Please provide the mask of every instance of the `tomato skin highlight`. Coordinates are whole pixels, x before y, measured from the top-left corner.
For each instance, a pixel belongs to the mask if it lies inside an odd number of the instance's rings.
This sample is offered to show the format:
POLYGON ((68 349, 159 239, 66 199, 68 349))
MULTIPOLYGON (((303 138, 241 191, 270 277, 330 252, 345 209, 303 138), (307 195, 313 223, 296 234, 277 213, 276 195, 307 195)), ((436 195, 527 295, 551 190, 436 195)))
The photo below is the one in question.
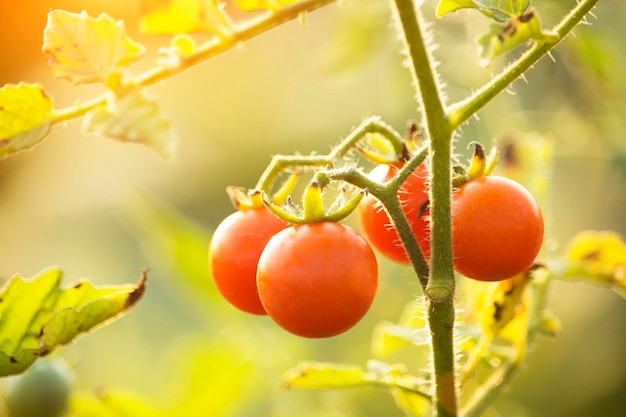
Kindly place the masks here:
POLYGON ((497 281, 510 278, 526 270, 534 261, 542 245, 544 230, 543 217, 539 206, 531 194, 521 185, 507 178, 496 176, 486 176, 469 181, 453 194, 452 205, 452 238, 455 270, 467 277, 482 281, 497 281))
MULTIPOLYGON (((373 195, 367 195, 362 199, 357 210, 359 222, 361 229, 368 240, 380 253, 390 260, 404 264, 411 264, 395 228, 391 225, 391 221, 378 200, 373 195)), ((430 237, 429 210, 420 215, 420 211, 429 198, 427 186, 428 170, 425 164, 421 164, 407 179, 399 189, 399 194, 401 206, 419 245, 426 259, 430 259, 430 237)), ((370 178, 379 182, 384 182, 393 178, 401 167, 398 163, 394 165, 378 165, 370 174, 370 178)))
POLYGON ((237 308, 245 312, 258 315, 267 315, 259 298, 256 283, 256 271, 259 258, 265 246, 272 236, 290 225, 276 216, 263 206, 233 213, 221 222, 214 232, 209 248, 209 269, 218 290, 227 301, 237 308))
POLYGON ((378 280, 378 268, 375 254, 365 239, 350 227, 332 222, 322 222, 293 226, 278 233, 269 241, 260 258, 257 271, 257 284, 261 300, 268 314, 279 326, 292 333, 306 338, 319 338, 335 336, 353 327, 368 311, 376 293, 378 280))

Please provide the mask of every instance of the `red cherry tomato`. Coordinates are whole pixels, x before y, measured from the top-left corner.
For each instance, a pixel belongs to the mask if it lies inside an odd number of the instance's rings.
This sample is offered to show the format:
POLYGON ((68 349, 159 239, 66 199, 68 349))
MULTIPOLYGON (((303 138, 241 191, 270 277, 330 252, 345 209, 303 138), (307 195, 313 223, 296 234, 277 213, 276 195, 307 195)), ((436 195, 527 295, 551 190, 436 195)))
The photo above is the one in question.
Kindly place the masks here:
POLYGON ((268 314, 279 326, 296 335, 311 338, 329 337, 345 332, 356 324, 367 313, 376 293, 378 271, 376 257, 366 240, 350 227, 330 222, 321 222, 294 226, 280 232, 269 241, 260 258, 257 273, 257 282, 260 298, 268 314))
MULTIPOLYGON (((380 203, 375 197, 368 195, 361 200, 358 209, 359 222, 363 232, 371 244, 382 254, 389 259, 400 263, 409 264, 410 262, 396 230, 391 224, 390 219, 380 203)), ((426 183, 428 176, 428 170, 425 164, 421 164, 407 179, 400 188, 399 194, 403 211, 408 220, 414 235, 427 260, 430 256, 429 212, 420 213, 429 198, 426 183)), ((370 174, 370 178, 379 182, 384 182, 393 178, 398 173, 399 165, 378 165, 370 174)))
POLYGON ((213 279, 219 291, 228 302, 239 309, 252 314, 263 315, 267 314, 260 301, 257 290, 256 281, 256 273, 258 260, 266 244, 275 234, 289 226, 288 223, 278 218, 266 208, 262 207, 235 212, 222 221, 214 233, 209 248, 209 269, 213 279))
POLYGON ((452 237, 455 269, 467 277, 482 281, 497 281, 510 278, 526 270, 534 261, 542 245, 544 229, 544 225, 540 208, 531 194, 519 184, 507 178, 495 176, 486 176, 467 182, 453 195, 452 206, 452 237))

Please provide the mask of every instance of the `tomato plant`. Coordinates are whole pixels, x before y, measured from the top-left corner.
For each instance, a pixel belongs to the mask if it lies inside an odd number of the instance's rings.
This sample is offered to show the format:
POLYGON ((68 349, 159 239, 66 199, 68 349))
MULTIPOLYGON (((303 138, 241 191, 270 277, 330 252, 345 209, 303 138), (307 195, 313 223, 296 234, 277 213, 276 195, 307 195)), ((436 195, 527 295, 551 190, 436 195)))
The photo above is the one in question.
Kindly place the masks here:
POLYGON ((297 335, 312 338, 330 337, 345 332, 356 324, 367 312, 374 298, 377 288, 378 267, 374 253, 365 239, 350 227, 334 222, 319 222, 293 226, 278 233, 269 241, 260 258, 258 265, 257 280, 258 290, 262 303, 270 317, 282 328, 297 335))
POLYGON ((510 278, 526 270, 534 261, 542 245, 544 229, 542 214, 539 206, 531 194, 519 184, 507 178, 496 176, 485 176, 467 182, 453 195, 452 210, 452 239, 455 269, 467 277, 483 281, 496 281, 510 278))
MULTIPOLYGON (((396 230, 380 202, 373 195, 367 195, 360 203, 358 209, 358 219, 363 232, 373 246, 382 254, 392 260, 400 263, 409 264, 409 259, 396 230)), ((430 238, 427 206, 428 202, 428 192, 426 183, 428 178, 428 170, 425 164, 421 164, 411 174, 399 189, 398 195, 400 199, 403 212, 407 219, 415 237, 426 259, 430 257, 430 238)), ((401 164, 381 164, 374 168, 369 176, 373 180, 383 183, 393 178, 401 167, 401 164)))
POLYGON ((286 228, 289 224, 277 217, 263 206, 235 212, 222 221, 215 230, 209 248, 209 268, 213 279, 219 291, 228 302, 239 309, 252 314, 262 315, 266 314, 257 292, 256 279, 257 263, 266 244, 277 232, 286 228))
MULTIPOLYGON (((625 293, 624 271, 626 244, 613 236, 583 237, 568 258, 546 257, 542 268, 531 268, 543 241, 542 214, 532 196, 519 185, 499 177, 489 177, 496 164, 496 149, 488 159, 478 147, 468 168, 457 159, 457 142, 472 139, 474 127, 461 132, 464 125, 478 123, 478 112, 547 55, 590 13, 599 0, 580 0, 552 27, 543 26, 559 8, 553 7, 546 20, 530 2, 440 0, 434 3, 392 0, 389 16, 361 2, 341 6, 365 11, 352 19, 360 28, 346 45, 358 62, 384 28, 396 28, 417 99, 406 108, 393 106, 394 117, 417 119, 421 129, 403 136, 376 116, 367 117, 324 156, 315 151, 274 156, 256 184, 257 205, 242 207, 219 225, 210 244, 208 264, 218 291, 236 308, 254 314, 267 315, 288 332, 316 339, 346 332, 366 314, 376 294, 378 267, 368 240, 339 222, 359 206, 359 222, 370 243, 389 259, 410 265, 422 292, 411 300, 398 324, 385 320, 373 330, 372 358, 365 366, 306 362, 282 379, 286 386, 300 388, 374 387, 387 389, 406 415, 444 417, 483 415, 523 365, 537 334, 557 335, 560 323, 546 310, 550 284, 557 278, 586 279, 625 293), (426 31, 429 12, 440 18, 463 9, 473 9, 493 21, 479 38, 480 64, 490 65, 497 56, 508 56, 513 62, 491 66, 488 73, 470 66, 452 38, 477 27, 471 18, 452 19, 462 25, 437 41, 443 48, 435 52, 433 39, 445 30, 426 31), (289 189, 283 200, 269 197, 282 177, 313 176, 299 209, 289 189), (500 281, 493 285, 469 285, 458 292, 454 270, 478 281, 500 281), (368 176, 361 165, 363 159, 376 163, 403 161, 378 167, 368 176), (461 56, 464 71, 445 61, 461 56), (416 349, 422 353, 394 356, 400 349, 416 349), (424 361, 408 364, 395 362, 400 356, 424 361), (321 197, 322 188, 333 182, 333 194, 321 197), (372 22, 382 16, 396 24, 372 22), (328 213, 322 202, 333 199, 328 213), (434 54, 443 64, 439 72, 434 54)), ((233 2, 193 2, 168 2, 142 1, 141 27, 146 33, 175 35, 154 54, 153 66, 140 74, 132 64, 144 55, 145 47, 130 37, 123 24, 102 13, 99 18, 56 10, 50 11, 42 45, 54 75, 75 85, 96 83, 104 90, 98 97, 56 101, 38 84, 22 83, 0 87, 0 157, 31 148, 47 137, 53 127, 81 117, 83 131, 148 146, 164 157, 176 150, 174 129, 147 88, 295 18, 305 27, 310 13, 334 0, 240 0, 233 2), (58 109, 61 102, 75 103, 58 109)), ((94 324, 105 322, 116 310, 105 304, 127 309, 144 291, 144 282, 129 290, 105 289, 106 299, 87 303, 82 296, 93 292, 84 282, 60 290, 46 273, 33 282, 14 277, 0 295, 0 376, 21 372, 53 348, 94 324)), ((193 122, 206 118, 212 126, 231 97, 240 97, 237 118, 226 123, 242 130, 221 143, 220 154, 237 156, 233 161, 198 152, 213 184, 227 168, 242 173, 250 164, 247 156, 276 151, 256 146, 275 143, 258 139, 285 136, 298 138, 297 149, 308 145, 301 130, 317 138, 320 126, 335 130, 310 105, 299 117, 248 117, 265 107, 282 116, 279 90, 285 89, 289 97, 305 97, 298 87, 303 77, 281 78, 282 89, 266 76, 289 65, 255 69, 254 64, 236 64, 232 68, 256 70, 249 79, 236 71, 227 71, 241 90, 208 88, 208 95, 196 88, 208 80, 227 85, 220 75, 195 79, 190 89, 203 101, 189 112, 193 122), (269 94, 272 106, 246 99, 249 92, 269 94), (264 131, 263 124, 271 124, 274 131, 264 131)), ((72 399, 71 415, 231 415, 241 410, 194 410, 207 404, 206 393, 217 393, 222 401, 242 402, 244 386, 269 405, 257 378, 234 378, 235 369, 223 366, 227 355, 217 352, 204 367, 176 351, 194 370, 189 382, 201 384, 197 404, 185 397, 187 413, 176 409, 156 414, 136 401, 111 401, 109 394, 95 398, 90 407, 72 399)), ((215 291, 206 287, 206 240, 196 241, 185 225, 182 231, 167 227, 146 227, 142 230, 157 235, 163 251, 200 290, 215 291), (189 247, 201 247, 201 256, 189 256, 189 247)), ((523 184, 543 184, 546 170, 533 168, 550 166, 548 144, 539 133, 540 152, 506 154, 510 165, 523 164, 533 178, 520 177, 523 184)), ((561 62, 576 63, 577 76, 601 68, 611 54, 598 54, 598 47, 613 50, 599 38, 581 42, 580 54, 561 62)), ((233 360, 237 370, 248 369, 253 355, 235 345, 259 340, 237 321, 235 343, 216 342, 233 360)), ((389 92, 389 86, 363 85, 353 94, 357 101, 377 90, 389 92)), ((227 315, 209 314, 211 329, 229 325, 227 315)), ((292 41, 290 31, 285 44, 311 56, 310 44, 292 41)), ((348 106, 338 102, 328 109, 333 120, 340 120, 348 106)), ((8 380, 5 393, 9 412, 19 415, 8 380)), ((621 137, 597 132, 604 123, 595 123, 590 131, 598 138, 621 137)), ((267 345, 259 342, 258 358, 267 357, 267 345)), ((28 413, 43 416, 59 409, 53 407, 28 413)), ((198 127, 201 146, 206 146, 204 128, 198 127)), ((274 54, 262 57, 265 62, 278 63, 274 54)), ((7 246, 13 245, 12 230, 7 230, 7 246)), ((283 411, 280 405, 267 410, 270 414, 283 411)), ((600 92, 604 83, 588 84, 600 92)), ((395 105, 403 101, 400 95, 389 101, 395 105)), ((519 109, 507 101, 501 108, 519 109)), ((610 152, 621 149, 611 140, 610 152)), ((30 396, 26 406, 39 402, 30 396)), ((244 410, 258 409, 246 403, 244 410)))

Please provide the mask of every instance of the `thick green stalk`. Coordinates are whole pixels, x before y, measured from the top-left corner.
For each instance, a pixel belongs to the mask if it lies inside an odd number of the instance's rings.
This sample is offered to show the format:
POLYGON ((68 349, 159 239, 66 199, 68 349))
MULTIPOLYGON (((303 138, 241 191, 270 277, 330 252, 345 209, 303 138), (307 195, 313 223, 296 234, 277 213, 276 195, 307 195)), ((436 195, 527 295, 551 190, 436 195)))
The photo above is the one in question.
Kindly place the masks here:
POLYGON ((434 401, 437 417, 457 416, 457 402, 454 361, 454 274, 452 264, 451 225, 451 173, 452 139, 453 130, 448 120, 434 68, 420 20, 412 0, 394 0, 391 8, 395 9, 410 60, 412 73, 418 94, 419 101, 425 118, 425 125, 430 141, 431 186, 430 193, 431 215, 431 260, 429 281, 425 292, 428 299, 428 320, 432 341, 434 401))

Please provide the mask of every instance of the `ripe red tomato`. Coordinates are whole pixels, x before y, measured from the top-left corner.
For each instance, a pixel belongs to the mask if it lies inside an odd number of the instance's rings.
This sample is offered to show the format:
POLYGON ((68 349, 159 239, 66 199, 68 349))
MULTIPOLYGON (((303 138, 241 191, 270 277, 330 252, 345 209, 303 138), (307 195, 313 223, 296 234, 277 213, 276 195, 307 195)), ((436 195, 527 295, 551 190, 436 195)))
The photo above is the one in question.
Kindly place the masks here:
POLYGON ((257 290, 256 281, 256 273, 258 260, 266 244, 275 234, 289 226, 287 222, 280 219, 263 206, 233 213, 220 223, 213 235, 209 248, 209 269, 213 279, 219 291, 228 302, 239 309, 252 314, 263 315, 267 314, 260 301, 257 290))
MULTIPOLYGON (((361 200, 358 209, 358 217, 361 228, 371 244, 381 253, 389 259, 400 263, 409 264, 410 262, 396 230, 391 224, 390 219, 380 203, 375 197, 368 195, 361 200)), ((421 164, 407 179, 400 188, 399 195, 403 211, 408 220, 414 235, 427 260, 430 256, 430 247, 429 212, 420 213, 429 196, 426 184, 428 177, 428 170, 425 164, 421 164)), ((384 182, 393 178, 401 167, 397 165, 378 165, 370 174, 370 178, 379 182, 384 182)))
POLYGON ((375 254, 365 239, 350 227, 332 222, 320 222, 293 226, 278 233, 269 241, 259 260, 257 274, 257 284, 261 300, 268 314, 279 326, 296 335, 312 338, 330 337, 345 332, 356 324, 367 312, 374 298, 377 287, 378 271, 375 254))
POLYGON ((467 277, 482 281, 497 281, 510 278, 526 270, 534 261, 542 245, 544 229, 544 225, 540 208, 531 194, 521 185, 507 178, 495 176, 488 176, 475 179, 466 183, 453 195, 452 206, 452 238, 455 270, 467 277))

